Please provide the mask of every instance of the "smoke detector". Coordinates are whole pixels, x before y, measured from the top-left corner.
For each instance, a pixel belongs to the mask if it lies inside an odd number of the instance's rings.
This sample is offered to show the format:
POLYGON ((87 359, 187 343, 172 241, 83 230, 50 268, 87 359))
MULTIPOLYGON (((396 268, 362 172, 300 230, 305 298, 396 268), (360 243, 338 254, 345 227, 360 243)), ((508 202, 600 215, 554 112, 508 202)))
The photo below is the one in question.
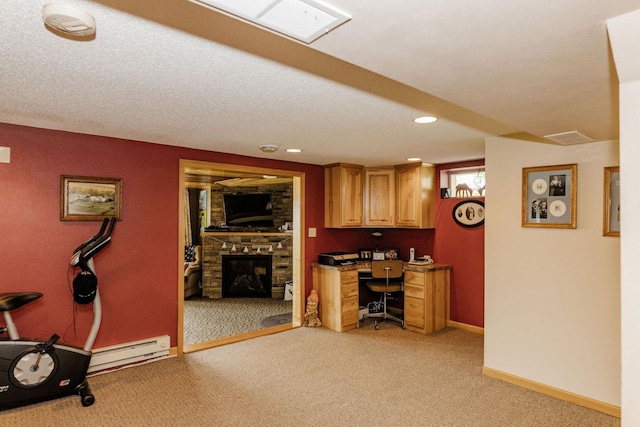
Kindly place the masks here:
POLYGON ((88 13, 75 7, 59 3, 48 3, 43 6, 43 19, 45 24, 53 30, 73 37, 80 37, 85 38, 94 35, 96 31, 96 26, 95 19, 88 13))
POLYGON ((272 153, 277 151, 279 147, 278 145, 274 144, 263 144, 265 145, 260 145, 259 148, 262 152, 268 153, 272 153))

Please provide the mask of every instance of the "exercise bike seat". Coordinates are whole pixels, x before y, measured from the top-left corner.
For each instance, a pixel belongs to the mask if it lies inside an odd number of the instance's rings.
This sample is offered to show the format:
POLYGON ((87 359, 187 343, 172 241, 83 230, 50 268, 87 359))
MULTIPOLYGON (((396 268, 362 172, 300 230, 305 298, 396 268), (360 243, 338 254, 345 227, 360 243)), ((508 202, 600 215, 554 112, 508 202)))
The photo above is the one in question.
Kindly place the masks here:
POLYGON ((21 307, 32 301, 33 301, 43 296, 43 294, 38 292, 13 292, 11 293, 0 293, 0 311, 4 312, 13 310, 21 307))

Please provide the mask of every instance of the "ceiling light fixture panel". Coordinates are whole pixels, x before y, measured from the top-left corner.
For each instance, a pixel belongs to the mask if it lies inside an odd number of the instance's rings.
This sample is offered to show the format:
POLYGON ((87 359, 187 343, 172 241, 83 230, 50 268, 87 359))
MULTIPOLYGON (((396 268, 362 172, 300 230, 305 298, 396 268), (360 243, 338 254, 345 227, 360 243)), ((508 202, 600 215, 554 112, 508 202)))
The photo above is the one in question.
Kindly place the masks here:
POLYGON ((249 21, 306 43, 310 43, 325 34, 351 19, 349 15, 327 4, 317 0, 188 0, 194 3, 216 10, 222 11, 232 15, 249 21))

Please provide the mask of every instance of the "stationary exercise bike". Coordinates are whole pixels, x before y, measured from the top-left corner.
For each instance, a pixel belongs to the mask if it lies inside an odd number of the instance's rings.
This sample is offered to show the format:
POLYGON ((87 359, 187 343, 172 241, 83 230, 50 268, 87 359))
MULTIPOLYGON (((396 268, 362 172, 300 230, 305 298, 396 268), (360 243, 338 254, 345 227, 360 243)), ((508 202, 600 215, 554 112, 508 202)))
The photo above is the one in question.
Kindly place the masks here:
POLYGON ((21 339, 11 316, 10 312, 42 297, 42 293, 34 292, 0 293, 0 310, 4 316, 5 326, 0 328, 0 333, 8 333, 9 339, 0 339, 0 410, 8 409, 74 394, 79 394, 83 406, 91 406, 95 400, 86 380, 86 375, 92 355, 91 351, 101 323, 101 303, 97 285, 93 257, 110 243, 116 218, 106 219, 103 223, 98 234, 88 240, 75 249, 70 261, 70 265, 81 269, 73 281, 74 300, 81 304, 93 303, 94 317, 90 331, 83 348, 57 343, 59 336, 54 334, 47 341, 39 340, 21 339))

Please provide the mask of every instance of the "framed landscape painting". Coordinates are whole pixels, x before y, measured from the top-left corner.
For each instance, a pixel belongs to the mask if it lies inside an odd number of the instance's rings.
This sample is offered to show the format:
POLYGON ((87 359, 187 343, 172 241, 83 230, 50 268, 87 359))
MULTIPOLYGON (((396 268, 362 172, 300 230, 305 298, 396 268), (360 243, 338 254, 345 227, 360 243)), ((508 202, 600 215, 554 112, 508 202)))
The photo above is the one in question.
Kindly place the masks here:
POLYGON ((92 221, 115 217, 120 221, 122 210, 122 180, 120 179, 62 175, 61 180, 60 220, 83 220, 92 221))

